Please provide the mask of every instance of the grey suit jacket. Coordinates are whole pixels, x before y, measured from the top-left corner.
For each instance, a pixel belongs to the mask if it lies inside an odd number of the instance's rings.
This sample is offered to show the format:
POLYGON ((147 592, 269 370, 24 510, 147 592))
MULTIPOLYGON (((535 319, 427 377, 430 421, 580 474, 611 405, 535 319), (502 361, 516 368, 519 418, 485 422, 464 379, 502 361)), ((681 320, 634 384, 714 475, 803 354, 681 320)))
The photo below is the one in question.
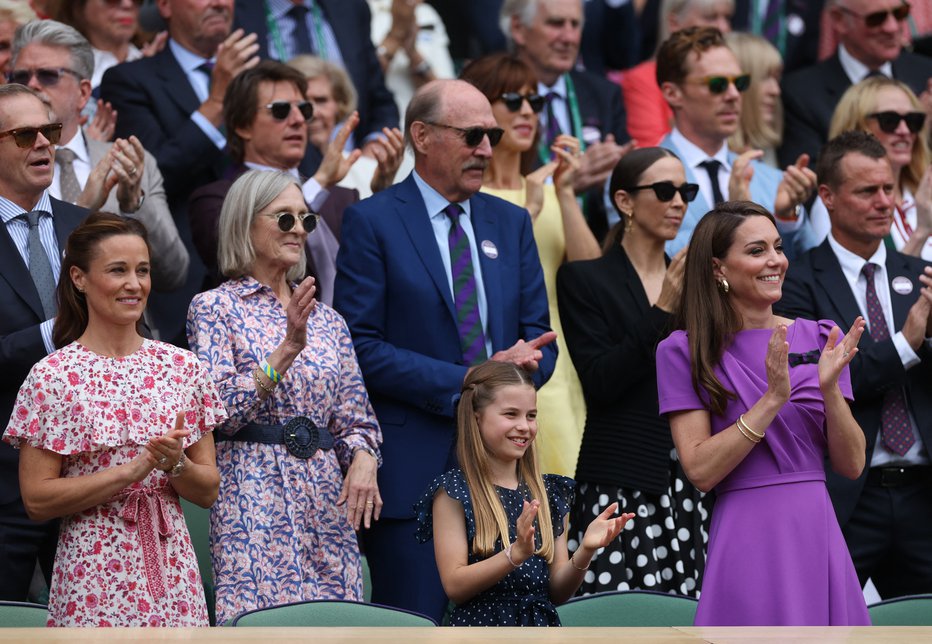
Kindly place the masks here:
MULTIPOLYGON (((185 281, 190 260, 188 252, 181 239, 168 204, 162 176, 155 159, 149 152, 145 152, 145 159, 141 185, 145 195, 143 203, 137 212, 127 215, 143 223, 147 229, 151 253, 152 277, 153 287, 161 291, 169 291, 180 287, 185 281)), ((86 139, 91 166, 95 166, 106 156, 113 144, 86 139)), ((101 210, 120 214, 116 187, 110 193, 101 210)))

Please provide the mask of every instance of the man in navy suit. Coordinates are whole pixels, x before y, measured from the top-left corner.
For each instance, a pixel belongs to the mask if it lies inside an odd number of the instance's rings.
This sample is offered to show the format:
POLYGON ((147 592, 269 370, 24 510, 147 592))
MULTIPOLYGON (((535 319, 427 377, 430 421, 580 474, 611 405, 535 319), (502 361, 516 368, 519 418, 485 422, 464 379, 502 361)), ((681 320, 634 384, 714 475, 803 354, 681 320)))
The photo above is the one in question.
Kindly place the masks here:
POLYGON ((160 14, 168 22, 169 42, 157 55, 110 68, 103 76, 100 95, 118 111, 116 137, 137 136, 144 148, 153 154, 162 173, 169 206, 191 259, 187 281, 182 288, 171 294, 153 293, 148 303, 163 339, 184 343, 184 323, 191 298, 200 290, 205 272, 193 246, 187 214, 187 200, 193 189, 221 178, 224 169, 223 98, 228 84, 237 73, 258 63, 256 37, 237 31, 230 33, 233 17, 233 0, 158 0, 160 14))
POLYGON ((415 154, 415 169, 406 180, 345 210, 341 246, 338 254, 334 304, 350 326, 359 363, 384 436, 379 485, 384 504, 379 522, 363 536, 373 584, 373 601, 415 610, 440 620, 447 603, 437 572, 432 543, 417 544, 414 537, 416 523, 412 506, 434 478, 455 465, 454 403, 469 368, 485 357, 512 362, 532 372, 539 387, 551 376, 556 357, 542 272, 527 211, 479 191, 491 154, 491 142, 500 139, 488 100, 470 84, 460 81, 434 81, 421 88, 410 103, 405 117, 407 139, 415 154), (477 296, 472 308, 481 323, 480 358, 468 359, 476 345, 464 348, 457 320, 463 303, 454 293, 453 270, 461 275, 462 261, 451 267, 450 237, 466 233, 469 265, 477 296))
MULTIPOLYGON (((10 132, 19 129, 41 128, 51 123, 50 109, 34 91, 21 85, 0 86, 0 243, 0 406, 0 429, 6 430, 19 388, 35 363, 54 350, 51 338, 55 312, 53 290, 61 268, 61 253, 68 235, 89 214, 86 210, 49 197, 48 188, 53 178, 54 148, 49 139, 58 140, 61 130, 38 132, 31 140, 18 141, 10 132), (32 223, 26 213, 37 213, 36 222, 32 223)), ((57 521, 36 523, 27 517, 20 495, 18 472, 18 452, 8 444, 0 443, 0 599, 24 601, 38 560, 48 584, 57 540, 57 521)))
POLYGON ((883 244, 892 223, 894 179, 884 147, 869 134, 858 131, 840 135, 823 147, 818 165, 819 193, 829 213, 832 228, 827 240, 791 264, 776 311, 791 318, 830 319, 846 331, 860 315, 868 324, 850 368, 854 399, 851 410, 866 436, 868 467, 855 482, 835 474, 827 467, 827 484, 861 584, 871 577, 882 598, 932 592, 932 448, 932 289, 932 266, 922 260, 902 254, 883 244))
POLYGON ((820 147, 827 141, 830 121, 836 105, 847 88, 869 76, 881 74, 907 84, 918 95, 929 91, 932 74, 932 59, 902 51, 903 26, 908 17, 909 5, 903 0, 834 0, 827 15, 839 39, 838 50, 831 58, 785 76, 782 86, 785 124, 783 142, 778 152, 781 164, 791 163, 802 153, 809 154, 814 164, 820 147))

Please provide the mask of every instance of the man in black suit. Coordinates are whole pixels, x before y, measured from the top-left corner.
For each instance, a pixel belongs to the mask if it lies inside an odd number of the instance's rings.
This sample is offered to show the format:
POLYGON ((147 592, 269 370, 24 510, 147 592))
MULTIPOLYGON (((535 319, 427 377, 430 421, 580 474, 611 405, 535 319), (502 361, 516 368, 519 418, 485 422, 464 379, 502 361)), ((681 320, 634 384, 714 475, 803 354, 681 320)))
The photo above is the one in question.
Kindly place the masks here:
POLYGON ((732 26, 734 30, 754 33, 766 38, 780 51, 784 64, 784 74, 815 64, 818 60, 818 52, 821 18, 824 0, 735 0, 732 26))
MULTIPOLYGON (((0 427, 5 431, 11 415, 18 390, 34 364, 54 349, 51 338, 56 310, 54 292, 61 266, 61 253, 68 235, 87 215, 88 211, 49 197, 47 190, 52 181, 54 161, 54 143, 60 139, 61 124, 51 127, 50 109, 34 91, 21 85, 11 84, 0 87, 0 259, 0 366, 0 427)), ((18 452, 6 443, 0 444, 0 599, 24 601, 38 560, 48 584, 57 540, 57 522, 35 523, 27 517, 20 495, 18 475, 18 452)))
POLYGON ((537 93, 547 98, 547 106, 540 115, 540 144, 538 152, 538 166, 551 159, 550 145, 558 132, 571 134, 582 142, 585 148, 574 186, 578 195, 586 194, 585 215, 597 239, 604 237, 609 225, 604 196, 605 185, 615 165, 627 149, 622 144, 629 141, 620 87, 595 74, 575 69, 582 35, 583 19, 582 0, 507 0, 502 7, 501 18, 502 27, 516 54, 531 67, 538 79, 537 93))
POLYGON ((861 583, 871 578, 883 598, 932 592, 932 453, 932 269, 928 263, 887 248, 883 242, 892 224, 894 178, 884 148, 873 136, 862 132, 847 132, 824 146, 818 166, 819 192, 832 220, 829 238, 790 266, 777 312, 792 318, 831 319, 846 331, 859 315, 869 324, 851 364, 854 415, 866 436, 868 468, 855 482, 827 471, 827 485, 861 583))
POLYGON ((780 165, 792 163, 801 153, 808 153, 814 163, 821 146, 827 140, 830 120, 840 97, 851 84, 859 82, 870 75, 882 74, 905 83, 918 95, 928 91, 929 79, 932 74, 932 59, 902 51, 902 25, 908 16, 908 4, 903 0, 834 0, 828 15, 839 40, 838 50, 830 59, 785 76, 782 86, 785 124, 783 144, 779 150, 780 165))
POLYGON ((156 55, 110 68, 103 76, 100 95, 118 111, 116 136, 124 139, 134 134, 155 158, 162 173, 169 206, 181 237, 192 259, 185 285, 172 294, 152 293, 148 305, 164 339, 184 344, 184 322, 190 300, 200 289, 204 276, 203 264, 196 260, 186 208, 188 198, 193 189, 222 177, 226 139, 221 131, 223 99, 228 83, 237 73, 258 63, 256 37, 237 31, 230 33, 233 16, 233 0, 217 0, 207 3, 194 0, 158 0, 160 14, 167 22, 170 39, 164 49, 156 55))
MULTIPOLYGON (((367 148, 385 127, 396 128, 399 124, 399 113, 393 96, 386 86, 383 73, 370 38, 371 14, 366 0, 236 0, 235 24, 256 35, 260 56, 286 62, 298 54, 313 54, 344 67, 352 80, 358 96, 359 123, 355 132, 355 145, 371 156, 376 157, 375 152, 367 148)), ((302 171, 311 173, 317 168, 302 165, 302 171)))

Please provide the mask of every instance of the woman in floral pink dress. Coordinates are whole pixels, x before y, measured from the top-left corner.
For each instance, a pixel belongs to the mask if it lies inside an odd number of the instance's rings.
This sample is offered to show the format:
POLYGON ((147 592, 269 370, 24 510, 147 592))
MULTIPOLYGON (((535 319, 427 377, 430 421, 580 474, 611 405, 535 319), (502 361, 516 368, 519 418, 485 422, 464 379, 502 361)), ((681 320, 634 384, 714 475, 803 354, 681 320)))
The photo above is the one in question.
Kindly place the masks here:
POLYGON ((197 562, 179 503, 179 495, 207 508, 216 500, 219 482, 211 429, 226 416, 211 380, 194 355, 169 345, 145 339, 136 330, 150 290, 149 250, 144 227, 134 220, 96 212, 72 233, 67 244, 58 291, 59 310, 52 335, 58 350, 37 363, 21 388, 4 439, 20 449, 21 490, 26 509, 33 520, 63 518, 49 597, 49 626, 208 626, 208 618, 197 562))

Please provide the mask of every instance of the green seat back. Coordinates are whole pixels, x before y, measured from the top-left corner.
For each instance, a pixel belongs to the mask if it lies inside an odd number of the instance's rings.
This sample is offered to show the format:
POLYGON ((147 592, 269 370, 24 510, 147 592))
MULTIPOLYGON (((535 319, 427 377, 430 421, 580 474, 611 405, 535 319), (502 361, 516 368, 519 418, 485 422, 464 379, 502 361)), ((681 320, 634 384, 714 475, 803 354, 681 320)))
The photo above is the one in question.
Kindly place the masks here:
POLYGON ((209 520, 210 510, 201 507, 184 499, 180 499, 181 504, 188 530, 190 534, 203 584, 210 622, 211 626, 215 624, 215 598, 209 542, 209 520))
POLYGON ((574 599, 556 608, 563 626, 614 627, 641 627, 692 626, 695 618, 698 601, 691 597, 648 591, 620 591, 596 594, 574 599))
POLYGON ((895 598, 877 603, 868 607, 872 624, 878 626, 932 626, 932 594, 926 594, 895 598))
POLYGON ((0 601, 0 627, 7 628, 40 627, 46 627, 48 616, 48 609, 45 605, 20 602, 0 601))
POLYGON ((385 606, 340 600, 319 600, 289 604, 251 611, 240 615, 232 620, 231 625, 237 627, 376 627, 390 626, 405 627, 436 626, 436 622, 425 616, 417 613, 385 606))

